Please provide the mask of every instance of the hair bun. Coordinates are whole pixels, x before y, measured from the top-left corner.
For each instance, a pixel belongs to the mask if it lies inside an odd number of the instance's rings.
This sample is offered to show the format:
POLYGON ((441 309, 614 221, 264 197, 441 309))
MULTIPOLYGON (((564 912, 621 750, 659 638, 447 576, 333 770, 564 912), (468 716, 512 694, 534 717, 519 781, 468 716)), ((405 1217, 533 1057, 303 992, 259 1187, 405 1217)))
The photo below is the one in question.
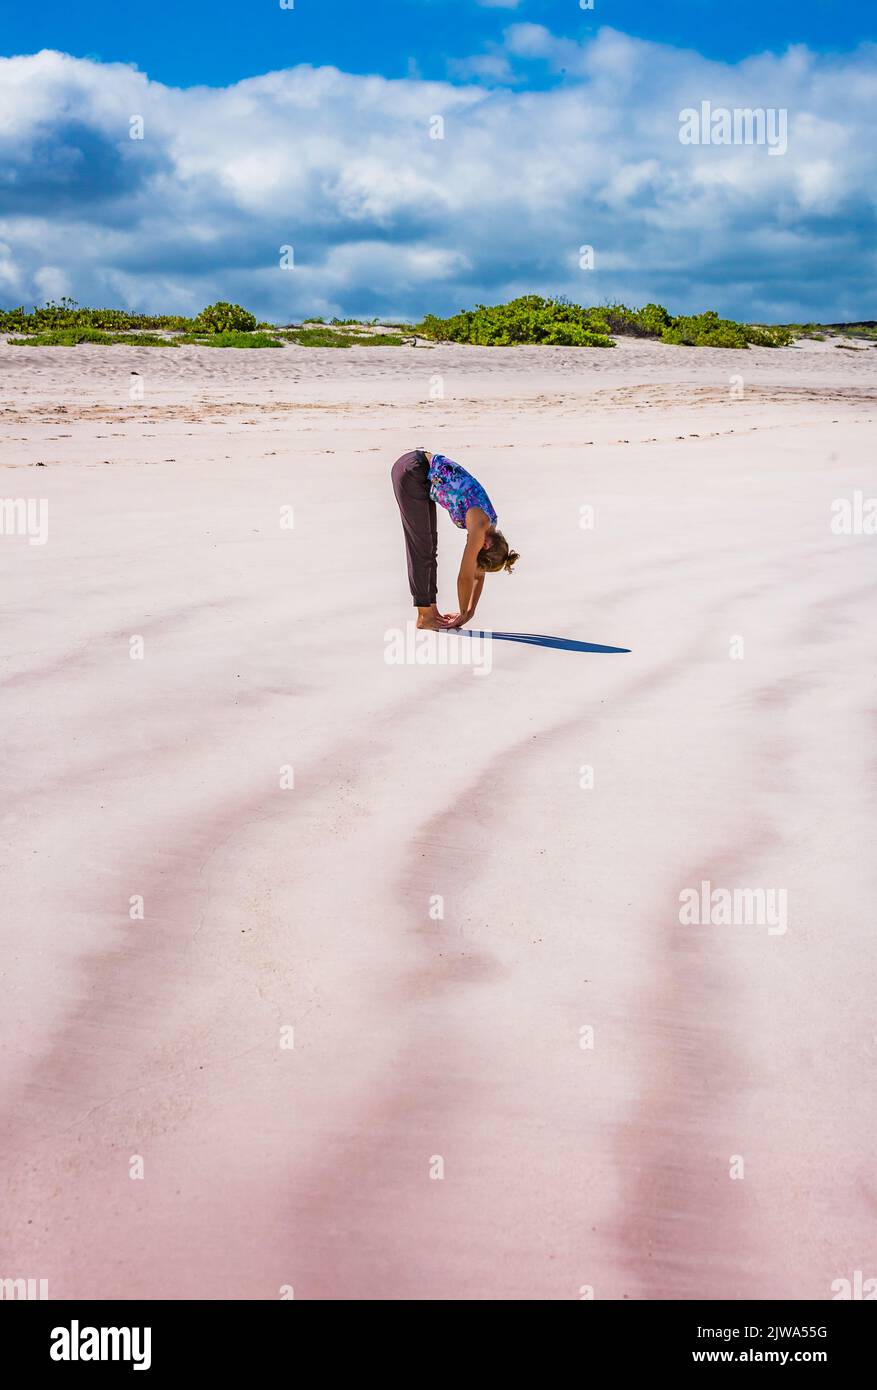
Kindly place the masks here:
POLYGON ((520 558, 519 553, 512 550, 510 550, 505 560, 504 567, 507 573, 512 574, 514 566, 520 558))

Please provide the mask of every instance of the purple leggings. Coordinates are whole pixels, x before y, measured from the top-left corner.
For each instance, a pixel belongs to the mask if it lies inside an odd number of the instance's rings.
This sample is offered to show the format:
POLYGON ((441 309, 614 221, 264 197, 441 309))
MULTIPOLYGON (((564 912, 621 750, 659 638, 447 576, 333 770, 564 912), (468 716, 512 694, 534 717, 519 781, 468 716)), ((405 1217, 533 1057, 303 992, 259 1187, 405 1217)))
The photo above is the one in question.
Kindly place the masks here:
POLYGON ((395 496, 400 510, 405 539, 409 584, 414 604, 419 607, 428 607, 437 601, 437 538, 436 505, 429 495, 428 460, 422 450, 414 450, 402 455, 393 466, 391 474, 395 496))

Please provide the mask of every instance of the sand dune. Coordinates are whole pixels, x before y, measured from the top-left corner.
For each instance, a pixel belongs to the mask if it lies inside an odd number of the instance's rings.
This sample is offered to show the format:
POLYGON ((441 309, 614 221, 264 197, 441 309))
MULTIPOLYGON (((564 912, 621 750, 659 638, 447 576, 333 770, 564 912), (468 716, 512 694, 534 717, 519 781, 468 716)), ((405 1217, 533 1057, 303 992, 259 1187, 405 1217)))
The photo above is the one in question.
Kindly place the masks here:
MULTIPOLYGON (((278 1298, 494 1299, 663 1298, 830 1298, 832 1280, 871 1274, 873 1114, 873 611, 875 536, 831 531, 834 499, 872 494, 877 352, 813 343, 781 351, 715 352, 624 341, 613 351, 460 348, 260 351, 0 348, 3 498, 48 502, 47 543, 0 534, 2 581, 2 1136, 3 1274, 48 1278, 51 1297, 278 1298), (476 627, 630 649, 607 655, 495 640, 487 673, 460 662, 388 665, 386 633, 410 620, 401 534, 388 474, 396 455, 420 443, 456 457, 483 480, 522 562, 514 576, 488 577, 476 627), (787 925, 680 924, 680 892, 701 886, 787 892, 787 925)), ((452 604, 460 535, 440 517, 440 604, 452 604)))

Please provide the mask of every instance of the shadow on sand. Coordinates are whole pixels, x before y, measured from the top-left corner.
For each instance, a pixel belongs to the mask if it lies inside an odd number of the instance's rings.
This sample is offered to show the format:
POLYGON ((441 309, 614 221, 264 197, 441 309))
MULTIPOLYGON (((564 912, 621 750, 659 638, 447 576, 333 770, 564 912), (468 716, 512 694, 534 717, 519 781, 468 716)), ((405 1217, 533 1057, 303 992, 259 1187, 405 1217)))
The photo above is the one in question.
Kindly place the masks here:
POLYGON ((592 653, 628 653, 630 649, 584 642, 566 638, 545 635, 476 630, 461 628, 461 634, 497 640, 503 640, 565 650, 592 653))

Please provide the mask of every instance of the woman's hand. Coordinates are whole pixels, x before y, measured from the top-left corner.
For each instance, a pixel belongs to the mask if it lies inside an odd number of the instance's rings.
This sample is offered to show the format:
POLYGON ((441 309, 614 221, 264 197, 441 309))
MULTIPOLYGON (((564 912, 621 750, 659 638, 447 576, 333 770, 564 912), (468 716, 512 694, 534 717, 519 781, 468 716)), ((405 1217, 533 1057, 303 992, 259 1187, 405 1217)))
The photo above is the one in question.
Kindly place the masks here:
POLYGON ((466 623, 469 622, 474 615, 474 610, 470 609, 464 612, 445 616, 445 623, 447 627, 453 629, 461 627, 466 623))
POLYGON ((459 615, 455 614, 443 614, 439 612, 437 606, 434 604, 427 607, 418 608, 418 615, 416 625, 418 629, 438 631, 447 629, 459 615))

